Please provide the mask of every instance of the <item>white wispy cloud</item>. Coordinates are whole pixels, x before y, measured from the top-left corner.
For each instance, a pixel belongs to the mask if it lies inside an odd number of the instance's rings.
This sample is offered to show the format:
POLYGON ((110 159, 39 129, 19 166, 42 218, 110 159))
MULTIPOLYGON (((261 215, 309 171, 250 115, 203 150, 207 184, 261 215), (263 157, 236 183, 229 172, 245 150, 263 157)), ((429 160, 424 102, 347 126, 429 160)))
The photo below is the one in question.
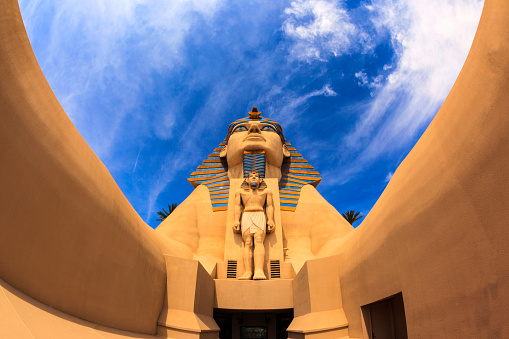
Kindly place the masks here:
POLYGON ((166 107, 157 120, 158 120, 154 127, 154 132, 157 137, 161 139, 166 139, 164 140, 171 139, 174 135, 174 128, 176 124, 177 115, 181 112, 176 112, 175 106, 171 107, 166 107))
POLYGON ((337 96, 337 93, 332 89, 330 84, 325 84, 321 89, 312 91, 304 94, 298 94, 287 89, 283 90, 280 86, 275 86, 262 96, 258 97, 255 102, 260 103, 266 110, 266 115, 277 121, 284 121, 285 128, 293 124, 298 117, 305 112, 311 98, 320 96, 327 97, 332 97, 337 96))
POLYGON ((363 70, 357 72, 353 75, 360 81, 358 81, 358 85, 362 87, 375 88, 380 87, 382 84, 383 79, 384 81, 384 76, 381 74, 375 77, 369 77, 365 71, 363 70))
POLYGON ((285 34, 294 41, 290 46, 290 55, 297 60, 311 61, 316 59, 319 60, 326 60, 329 55, 338 56, 347 53, 354 47, 358 47, 357 42, 363 39, 368 41, 369 37, 362 31, 357 28, 344 8, 344 1, 312 0, 298 0, 291 2, 290 7, 285 9, 286 18, 282 27, 285 34))

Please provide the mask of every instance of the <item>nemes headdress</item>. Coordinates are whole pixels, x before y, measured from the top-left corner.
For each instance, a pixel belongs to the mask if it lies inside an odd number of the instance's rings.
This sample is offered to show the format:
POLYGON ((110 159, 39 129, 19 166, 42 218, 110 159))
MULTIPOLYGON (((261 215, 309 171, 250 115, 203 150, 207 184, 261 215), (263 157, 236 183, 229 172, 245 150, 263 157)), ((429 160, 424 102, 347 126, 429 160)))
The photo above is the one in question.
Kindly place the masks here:
MULTIPOLYGON (((276 131, 280 137, 283 144, 287 147, 290 152, 290 156, 284 158, 281 170, 282 176, 279 185, 280 209, 287 211, 295 211, 297 206, 301 190, 304 185, 310 184, 316 187, 321 180, 321 175, 308 162, 284 137, 281 125, 270 119, 262 117, 255 106, 251 112, 249 112, 249 117, 239 119, 230 124, 226 137, 190 176, 187 180, 195 187, 202 184, 208 187, 211 199, 213 211, 225 211, 228 207, 228 200, 230 184, 227 173, 229 169, 225 158, 220 158, 220 151, 226 146, 231 135, 237 125, 250 121, 259 121, 265 124, 270 124, 276 131)), ((244 177, 255 169, 263 179, 265 176, 265 156, 264 152, 246 152, 244 156, 244 177)))

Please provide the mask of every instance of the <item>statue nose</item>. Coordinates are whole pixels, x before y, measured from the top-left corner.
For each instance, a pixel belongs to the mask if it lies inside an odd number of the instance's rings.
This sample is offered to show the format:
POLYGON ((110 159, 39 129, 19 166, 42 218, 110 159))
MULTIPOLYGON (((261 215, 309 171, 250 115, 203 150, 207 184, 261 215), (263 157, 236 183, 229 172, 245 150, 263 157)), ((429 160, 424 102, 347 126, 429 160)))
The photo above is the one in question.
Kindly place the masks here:
POLYGON ((255 124, 254 124, 252 125, 251 125, 250 129, 249 127, 248 133, 260 133, 260 131, 259 127, 255 124))

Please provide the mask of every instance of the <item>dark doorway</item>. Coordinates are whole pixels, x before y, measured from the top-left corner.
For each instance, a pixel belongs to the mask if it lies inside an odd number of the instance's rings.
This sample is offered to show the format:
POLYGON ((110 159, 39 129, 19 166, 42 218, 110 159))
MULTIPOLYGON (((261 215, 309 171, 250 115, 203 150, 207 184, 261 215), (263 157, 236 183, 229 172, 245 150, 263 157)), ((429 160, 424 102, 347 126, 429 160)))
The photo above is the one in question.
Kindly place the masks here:
POLYGON ((219 339, 232 339, 232 314, 230 313, 224 313, 214 312, 214 319, 219 327, 220 329, 219 335, 219 339))
POLYGON ((370 339, 408 339, 407 333, 406 322, 402 293, 397 294, 374 303, 363 306, 362 311, 368 335, 370 339))
POLYGON ((287 339, 288 337, 286 330, 293 320, 293 309, 287 309, 267 311, 244 311, 220 309, 215 309, 213 317, 220 329, 219 338, 222 339, 287 339))
POLYGON ((293 310, 283 313, 277 313, 276 316, 276 339, 287 339, 288 337, 287 329, 292 321, 294 317, 293 310))

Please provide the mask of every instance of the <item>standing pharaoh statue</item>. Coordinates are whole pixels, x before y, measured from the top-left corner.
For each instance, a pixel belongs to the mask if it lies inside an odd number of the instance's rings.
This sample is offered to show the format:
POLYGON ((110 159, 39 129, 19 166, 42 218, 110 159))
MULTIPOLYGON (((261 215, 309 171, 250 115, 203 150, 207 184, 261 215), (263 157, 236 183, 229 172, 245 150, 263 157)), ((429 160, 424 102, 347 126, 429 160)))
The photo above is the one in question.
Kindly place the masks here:
POLYGON ((242 235, 244 246, 242 256, 245 269, 244 274, 238 279, 247 280, 251 279, 258 280, 262 280, 266 279, 264 272, 264 265, 265 253, 264 242, 266 233, 273 233, 275 228, 274 219, 274 208, 272 191, 268 189, 259 174, 253 170, 248 176, 240 188, 235 193, 235 214, 234 218, 233 231, 242 235))

